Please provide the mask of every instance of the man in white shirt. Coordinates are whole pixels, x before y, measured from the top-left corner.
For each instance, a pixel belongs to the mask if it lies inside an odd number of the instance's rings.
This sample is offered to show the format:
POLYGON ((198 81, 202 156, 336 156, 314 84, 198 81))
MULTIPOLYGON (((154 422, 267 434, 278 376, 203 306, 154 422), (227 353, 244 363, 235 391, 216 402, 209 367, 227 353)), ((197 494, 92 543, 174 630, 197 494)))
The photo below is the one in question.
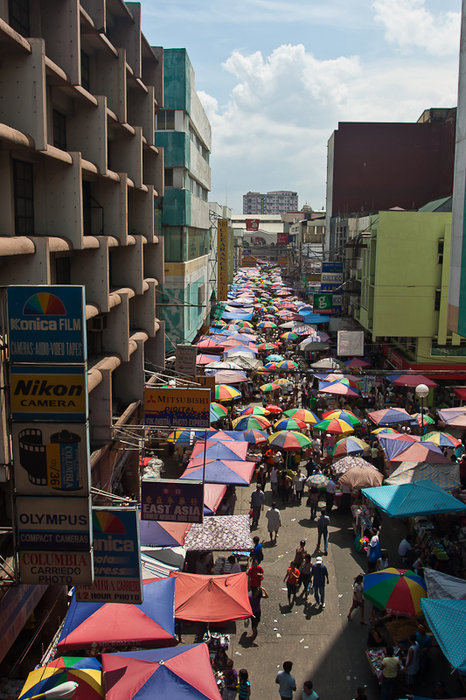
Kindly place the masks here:
POLYGON ((272 492, 274 497, 278 494, 279 471, 276 464, 274 464, 270 472, 270 483, 272 492))
POLYGON ((337 487, 331 476, 328 482, 326 488, 326 511, 329 516, 331 513, 335 496, 335 494, 337 487))
POLYGON ((275 501, 273 502, 271 508, 266 512, 267 526, 269 533, 270 537, 270 541, 276 541, 278 535, 278 531, 282 523, 280 511, 277 509, 275 501))
POLYGON ((398 549, 398 553, 403 563, 406 563, 408 559, 408 553, 413 551, 412 542, 412 535, 408 535, 402 539, 399 545, 398 549))

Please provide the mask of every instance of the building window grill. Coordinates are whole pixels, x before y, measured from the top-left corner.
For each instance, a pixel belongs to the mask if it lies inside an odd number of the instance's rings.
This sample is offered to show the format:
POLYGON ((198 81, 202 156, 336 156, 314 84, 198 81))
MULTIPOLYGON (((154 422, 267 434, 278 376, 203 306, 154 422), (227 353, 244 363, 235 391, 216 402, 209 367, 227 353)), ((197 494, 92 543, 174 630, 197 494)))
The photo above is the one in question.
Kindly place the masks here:
POLYGON ((12 28, 21 35, 26 37, 30 36, 30 15, 29 0, 9 0, 8 4, 9 18, 9 23, 12 28))
POLYGON ((27 162, 18 160, 13 160, 13 183, 14 199, 15 231, 16 235, 30 235, 34 234, 34 186, 33 180, 34 174, 33 164, 27 162))

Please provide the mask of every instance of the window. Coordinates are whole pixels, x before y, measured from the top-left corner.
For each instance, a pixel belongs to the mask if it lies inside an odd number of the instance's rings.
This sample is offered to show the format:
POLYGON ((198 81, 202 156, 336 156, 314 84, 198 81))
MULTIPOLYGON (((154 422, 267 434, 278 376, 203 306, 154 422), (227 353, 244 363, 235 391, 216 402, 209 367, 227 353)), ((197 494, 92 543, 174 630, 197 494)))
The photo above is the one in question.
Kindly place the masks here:
POLYGON ((30 35, 29 8, 29 0, 9 0, 8 4, 9 16, 9 24, 18 33, 26 37, 30 35))
POLYGON ((444 243, 444 242, 443 238, 438 241, 438 243, 437 260, 438 264, 443 264, 444 243))
POLYGON ((434 309, 435 311, 439 311, 440 310, 441 298, 441 291, 440 289, 436 289, 435 292, 434 309))
POLYGON ((34 213, 33 190, 33 164, 18 160, 13 160, 13 179, 14 201, 15 225, 15 231, 16 235, 30 235, 34 234, 34 213))
POLYGON ((66 257, 56 257, 55 262, 55 284, 70 284, 71 273, 70 268, 70 259, 67 255, 66 257))
POLYGON ((81 86, 88 91, 90 91, 90 58, 88 54, 81 50, 81 86))
POLYGON ((173 168, 166 168, 164 172, 164 183, 166 187, 172 187, 173 185, 173 168))
POLYGON ((58 111, 54 109, 53 112, 53 146, 62 150, 66 150, 67 146, 66 141, 66 119, 65 115, 58 111))
POLYGON ((91 235, 92 231, 92 215, 91 190, 91 186, 89 181, 83 181, 82 184, 83 212, 83 235, 91 235))
POLYGON ((175 130, 175 110, 162 110, 157 115, 157 130, 175 130))
POLYGON ((203 312, 203 308, 205 304, 205 286, 206 285, 202 284, 198 287, 198 311, 200 314, 203 312))

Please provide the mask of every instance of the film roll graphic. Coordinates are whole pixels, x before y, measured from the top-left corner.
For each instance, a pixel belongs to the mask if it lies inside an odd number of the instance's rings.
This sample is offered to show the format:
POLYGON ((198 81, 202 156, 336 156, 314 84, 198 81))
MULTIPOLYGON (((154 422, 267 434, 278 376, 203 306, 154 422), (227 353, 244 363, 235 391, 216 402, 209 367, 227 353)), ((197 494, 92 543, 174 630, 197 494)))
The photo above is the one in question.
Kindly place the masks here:
POLYGON ((48 486, 60 490, 77 490, 82 487, 79 464, 79 446, 81 439, 79 435, 65 430, 51 435, 49 443, 43 444, 43 436, 41 430, 34 428, 28 428, 21 431, 18 435, 19 456, 21 466, 27 471, 30 483, 40 486, 48 486))

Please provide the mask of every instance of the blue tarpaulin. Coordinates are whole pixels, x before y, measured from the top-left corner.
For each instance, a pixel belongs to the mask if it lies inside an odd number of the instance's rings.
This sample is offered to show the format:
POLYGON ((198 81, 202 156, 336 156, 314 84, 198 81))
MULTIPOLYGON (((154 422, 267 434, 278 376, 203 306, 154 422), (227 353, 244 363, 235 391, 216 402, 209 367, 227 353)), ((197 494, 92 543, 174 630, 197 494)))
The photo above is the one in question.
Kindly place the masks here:
POLYGON ((436 599, 423 598, 420 604, 429 625, 444 654, 453 668, 458 670, 461 674, 466 675, 466 600, 436 599))
POLYGON ((427 480, 409 484, 387 485, 362 489, 362 493, 381 509, 391 517, 412 517, 440 513, 449 513, 466 511, 466 505, 446 492, 431 481, 427 480))
POLYGON ((233 312, 232 310, 231 312, 225 311, 222 315, 222 319, 240 320, 251 321, 254 314, 250 313, 244 313, 238 310, 233 312))
POLYGON ((299 312, 302 319, 303 323, 307 324, 326 323, 330 322, 330 316, 317 313, 312 313, 306 314, 308 313, 299 312))

